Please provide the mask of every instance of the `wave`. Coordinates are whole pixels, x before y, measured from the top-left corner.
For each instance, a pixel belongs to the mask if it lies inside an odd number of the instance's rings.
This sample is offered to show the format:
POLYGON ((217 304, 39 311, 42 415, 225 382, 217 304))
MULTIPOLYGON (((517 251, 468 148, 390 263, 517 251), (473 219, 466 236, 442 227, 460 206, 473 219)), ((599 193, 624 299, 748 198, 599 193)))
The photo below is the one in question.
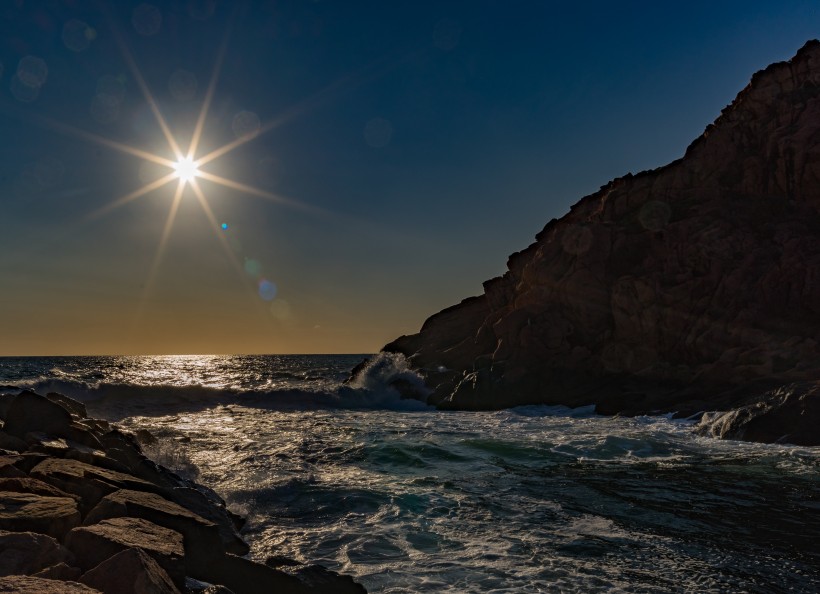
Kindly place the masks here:
MULTIPOLYGON (((108 382, 96 377, 91 381, 41 376, 14 386, 5 386, 5 392, 18 392, 25 388, 41 394, 57 392, 85 403, 91 414, 112 420, 132 416, 159 416, 232 404, 257 408, 291 410, 329 409, 357 409, 422 410, 431 408, 423 402, 403 397, 405 386, 413 386, 417 393, 423 394, 423 382, 420 377, 408 369, 402 357, 389 355, 375 358, 358 377, 356 382, 345 384, 337 382, 322 382, 325 387, 307 388, 298 381, 284 381, 282 386, 255 389, 223 388, 201 384, 175 385, 164 383, 144 384, 116 382, 108 382)), ((293 374, 295 378, 303 379, 305 374, 293 374)))

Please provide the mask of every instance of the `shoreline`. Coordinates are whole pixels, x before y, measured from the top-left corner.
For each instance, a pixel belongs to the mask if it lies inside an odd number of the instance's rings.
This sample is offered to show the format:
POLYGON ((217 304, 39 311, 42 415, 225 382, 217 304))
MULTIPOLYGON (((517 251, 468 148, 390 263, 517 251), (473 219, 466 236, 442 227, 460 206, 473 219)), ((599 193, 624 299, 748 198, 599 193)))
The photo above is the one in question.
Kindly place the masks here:
POLYGON ((44 396, 26 390, 16 395, 0 395, 0 504, 0 544, 8 553, 0 564, 0 591, 46 592, 51 591, 121 593, 133 592, 137 582, 151 583, 158 592, 180 593, 230 591, 236 594, 276 591, 300 593, 344 592, 359 593, 367 591, 352 579, 317 565, 305 565, 277 555, 263 564, 243 558, 250 550, 239 533, 245 520, 229 511, 220 497, 208 487, 184 478, 146 458, 136 435, 120 430, 115 423, 89 418, 84 404, 54 392, 44 396))

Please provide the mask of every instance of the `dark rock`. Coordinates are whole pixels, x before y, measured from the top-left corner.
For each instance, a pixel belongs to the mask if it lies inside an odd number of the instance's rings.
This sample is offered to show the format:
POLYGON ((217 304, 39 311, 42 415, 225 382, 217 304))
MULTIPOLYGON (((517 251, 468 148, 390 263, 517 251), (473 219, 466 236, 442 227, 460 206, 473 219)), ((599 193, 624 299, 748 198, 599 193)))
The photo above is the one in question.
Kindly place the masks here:
POLYGON ((9 434, 4 431, 0 430, 0 449, 21 452, 25 451, 27 449, 27 445, 25 441, 9 434))
POLYGON ((210 572, 210 568, 225 552, 218 528, 215 524, 188 510, 156 494, 123 489, 106 496, 97 505, 85 518, 85 524, 89 525, 106 519, 126 516, 144 519, 182 534, 184 541, 186 574, 195 578, 208 580, 205 574, 210 572))
POLYGON ((120 489, 142 490, 153 492, 161 491, 156 485, 129 475, 94 466, 73 459, 48 458, 40 463, 30 471, 31 476, 37 478, 62 490, 78 496, 81 501, 81 510, 85 512, 89 510, 99 502, 103 497, 120 489))
POLYGON ((295 560, 291 558, 278 555, 273 556, 266 557, 265 563, 268 567, 275 568, 288 566, 290 567, 302 565, 300 562, 295 560))
POLYGON ((10 404, 6 416, 4 431, 18 438, 24 438, 27 433, 34 431, 40 431, 60 436, 72 423, 71 413, 59 404, 52 401, 31 391, 24 391, 15 397, 10 404))
MULTIPOLYGON (((444 408, 498 408, 533 403, 596 406, 600 412, 634 414, 745 406, 761 381, 781 385, 820 380, 820 282, 820 164, 820 42, 807 43, 791 61, 775 64, 758 74, 706 132, 689 146, 684 157, 664 167, 614 180, 573 206, 568 214, 547 224, 529 247, 509 257, 506 274, 484 283, 484 293, 429 317, 418 334, 401 337, 384 347, 385 352, 403 354, 433 392, 428 401, 444 408)), ((744 429, 742 436, 791 435, 796 432, 777 423, 794 422, 794 416, 772 410, 744 429), (770 431, 752 428, 772 424, 770 431)), ((820 446, 820 430, 807 440, 820 446)), ((812 392, 802 400, 817 400, 812 392)))
POLYGON ((71 398, 55 392, 46 393, 46 398, 68 410, 72 414, 80 418, 85 418, 88 416, 86 408, 84 404, 71 398))
POLYGON ((291 575, 241 557, 227 554, 206 567, 202 573, 196 577, 212 583, 224 585, 236 594, 268 594, 272 592, 305 593, 310 592, 299 579, 291 575))
POLYGON ((49 497, 28 493, 0 492, 0 530, 5 530, 17 532, 36 532, 60 539, 71 529, 80 524, 81 516, 74 499, 63 497, 49 497))
POLYGON ((82 571, 79 568, 70 566, 62 562, 46 568, 31 575, 37 577, 47 579, 63 581, 78 581, 78 578, 82 575, 82 571))
POLYGON ((785 443, 808 446, 817 445, 820 428, 820 382, 804 382, 787 385, 768 392, 762 396, 752 398, 750 403, 732 410, 704 414, 696 429, 702 435, 709 435, 726 439, 740 439, 748 441, 785 443))
POLYGON ((80 581, 84 584, 95 588, 106 594, 179 594, 179 591, 165 570, 150 556, 140 549, 131 548, 111 557, 83 575, 80 581))
POLYGON ((355 582, 352 577, 340 575, 320 565, 309 565, 296 571, 296 576, 307 588, 312 594, 366 594, 366 589, 361 585, 355 582))
POLYGON ((152 445, 158 443, 157 438, 146 429, 138 429, 135 433, 135 437, 141 445, 152 445))
POLYGON ((68 581, 58 581, 36 577, 15 575, 0 578, 0 593, 33 594, 101 594, 98 590, 79 583, 68 581))
POLYGON ((0 531, 0 576, 19 574, 31 575, 44 569, 61 563, 70 564, 74 561, 72 553, 64 547, 55 539, 49 536, 32 532, 14 532, 0 531))
POLYGON ((25 476, 13 478, 0 478, 0 491, 24 493, 29 493, 51 497, 63 497, 76 498, 76 497, 57 488, 52 485, 31 477, 25 476))
POLYGON ((156 561, 179 587, 184 587, 185 576, 183 538, 178 532, 160 526, 149 521, 138 518, 121 517, 101 521, 93 525, 74 528, 65 536, 65 544, 75 555, 77 565, 86 571, 97 566, 104 561, 128 549, 139 548, 156 561))
POLYGON ((232 519, 228 514, 224 506, 218 504, 196 489, 179 487, 170 492, 170 497, 185 508, 213 523, 217 526, 221 539, 226 551, 241 556, 247 554, 251 549, 237 533, 232 519))
POLYGON ((5 455, 0 455, 0 477, 12 478, 19 477, 27 477, 26 473, 18 467, 19 462, 24 460, 23 456, 5 455))

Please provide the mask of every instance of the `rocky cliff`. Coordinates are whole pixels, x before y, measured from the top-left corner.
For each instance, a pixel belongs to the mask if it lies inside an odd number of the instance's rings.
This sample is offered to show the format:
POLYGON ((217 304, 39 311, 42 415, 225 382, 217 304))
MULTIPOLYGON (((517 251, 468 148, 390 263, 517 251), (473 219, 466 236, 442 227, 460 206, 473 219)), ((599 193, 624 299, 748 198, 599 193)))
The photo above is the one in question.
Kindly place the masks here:
MULTIPOLYGON (((445 408, 488 409, 531 403, 575 405, 595 404, 599 412, 635 414, 675 411, 686 416, 700 411, 750 407, 749 418, 776 413, 788 405, 795 420, 784 434, 759 436, 754 439, 820 442, 820 431, 812 430, 806 439, 797 436, 809 410, 818 408, 815 381, 820 380, 820 56, 820 41, 810 41, 788 62, 777 63, 755 74, 747 87, 687 149, 684 157, 664 167, 616 179, 578 202, 563 218, 548 223, 528 248, 509 257, 507 273, 484 283, 484 293, 431 316, 416 335, 403 336, 384 347, 384 351, 404 354, 432 391, 428 401, 445 408), (783 389, 794 398, 775 398, 783 389), (763 398, 771 406, 753 406, 763 398)), ((744 437, 746 425, 735 420, 705 429, 721 436, 744 437)))

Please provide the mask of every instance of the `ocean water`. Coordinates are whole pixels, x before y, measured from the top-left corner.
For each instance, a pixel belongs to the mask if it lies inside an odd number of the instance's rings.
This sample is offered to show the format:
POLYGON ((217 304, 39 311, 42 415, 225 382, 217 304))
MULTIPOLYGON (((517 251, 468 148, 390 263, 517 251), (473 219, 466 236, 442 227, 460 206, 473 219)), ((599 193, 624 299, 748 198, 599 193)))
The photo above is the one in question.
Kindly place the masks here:
POLYGON ((416 380, 398 358, 383 358, 357 386, 343 386, 341 381, 362 356, 192 356, 148 357, 0 358, 0 381, 7 393, 19 388, 61 392, 85 402, 91 414, 154 433, 160 439, 148 454, 179 472, 211 486, 250 521, 243 532, 256 560, 279 554, 351 574, 373 592, 820 592, 820 449, 714 440, 693 435, 691 423, 663 418, 616 418, 596 416, 592 408, 524 407, 498 412, 440 412, 398 397, 384 382, 397 375, 416 380))

